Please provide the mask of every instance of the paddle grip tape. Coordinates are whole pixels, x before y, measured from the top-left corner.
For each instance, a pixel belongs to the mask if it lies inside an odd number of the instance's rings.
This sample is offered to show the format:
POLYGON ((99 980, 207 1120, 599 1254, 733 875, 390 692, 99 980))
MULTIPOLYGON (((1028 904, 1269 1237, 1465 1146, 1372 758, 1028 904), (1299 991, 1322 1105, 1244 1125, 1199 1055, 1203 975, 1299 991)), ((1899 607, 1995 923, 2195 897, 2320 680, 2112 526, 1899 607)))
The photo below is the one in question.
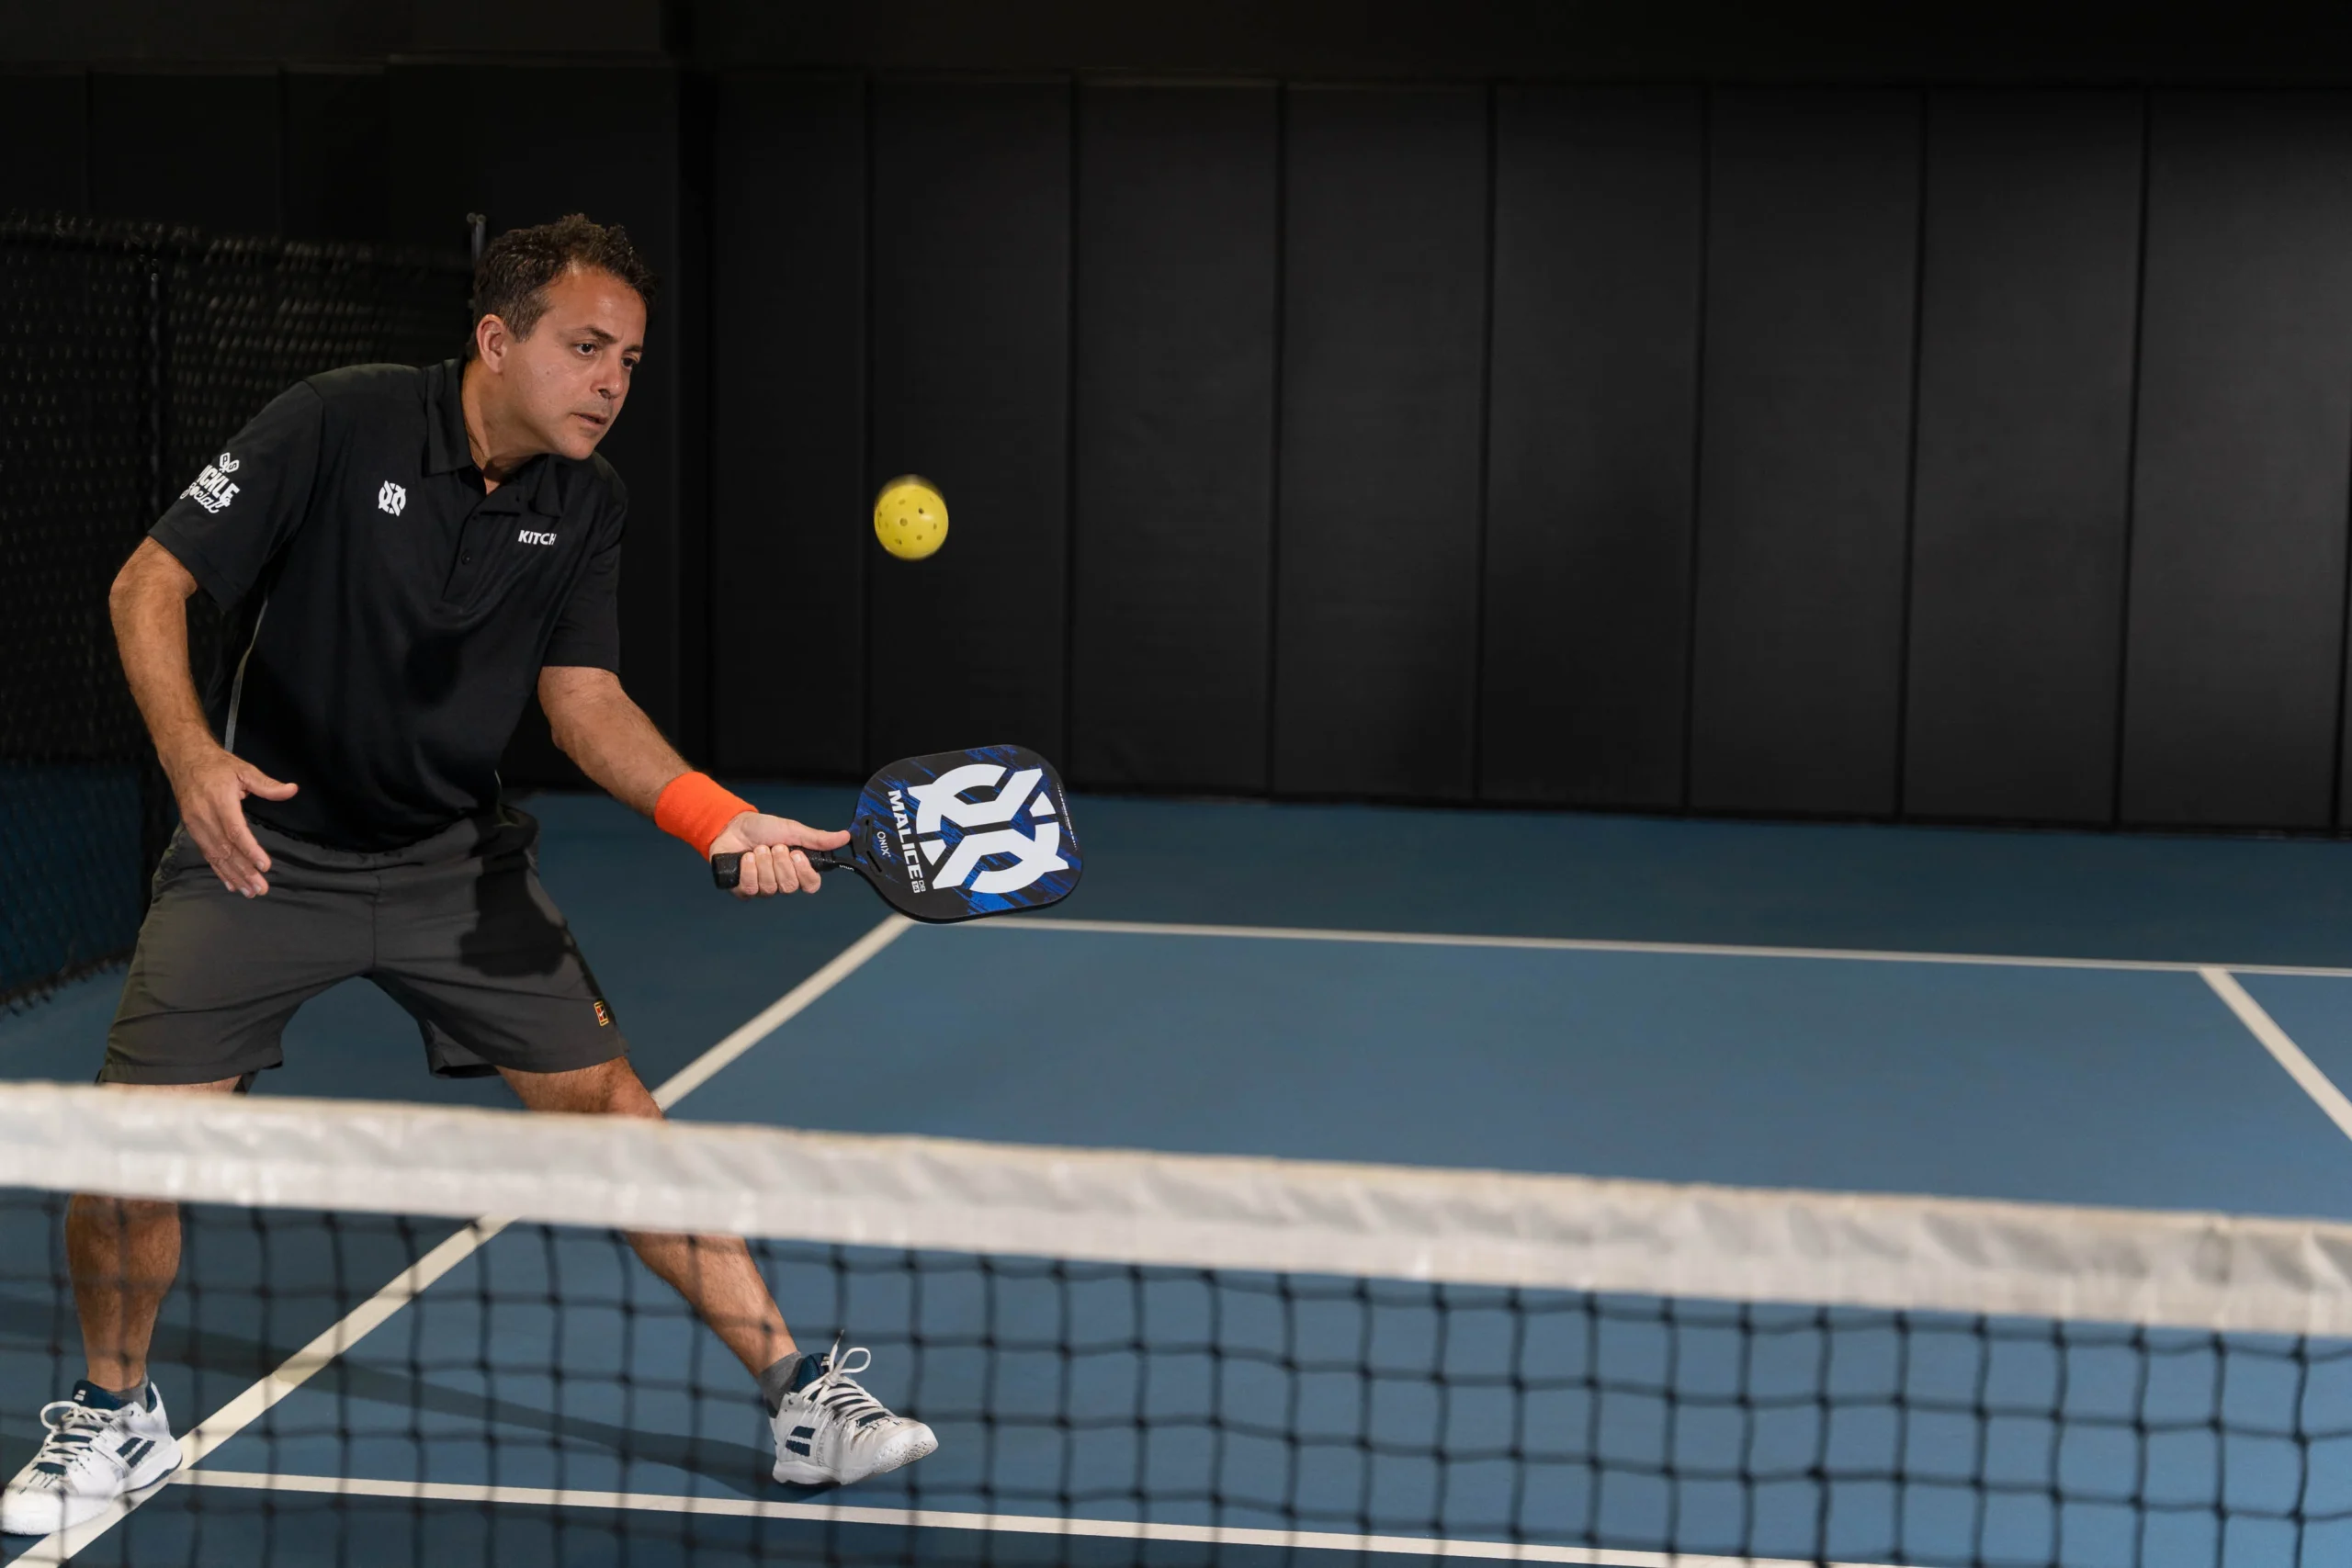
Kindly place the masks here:
MULTIPOLYGON (((715 886, 723 890, 734 890, 740 884, 740 863, 743 855, 740 852, 726 852, 710 856, 710 862, 715 886)), ((841 869, 850 863, 838 857, 836 852, 822 850, 802 850, 802 854, 820 871, 841 869)))

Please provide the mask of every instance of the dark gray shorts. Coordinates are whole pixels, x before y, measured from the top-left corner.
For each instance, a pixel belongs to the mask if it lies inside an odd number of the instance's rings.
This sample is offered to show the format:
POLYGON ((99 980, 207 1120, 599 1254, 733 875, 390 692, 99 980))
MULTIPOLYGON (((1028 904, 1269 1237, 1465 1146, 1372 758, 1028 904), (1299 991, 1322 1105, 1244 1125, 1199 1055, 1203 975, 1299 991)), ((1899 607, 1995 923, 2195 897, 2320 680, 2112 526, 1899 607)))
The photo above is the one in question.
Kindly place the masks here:
POLYGON ((562 918, 536 875, 537 820, 509 807, 394 852, 364 853, 328 849, 253 825, 272 863, 269 894, 250 900, 223 887, 183 829, 175 835, 161 864, 109 1039, 101 1081, 153 1084, 209 1083, 282 1065, 282 1029, 301 1003, 351 976, 371 980, 419 1021, 430 1069, 443 1077, 484 1076, 502 1066, 537 1073, 578 1069, 626 1055, 627 1046, 562 918))

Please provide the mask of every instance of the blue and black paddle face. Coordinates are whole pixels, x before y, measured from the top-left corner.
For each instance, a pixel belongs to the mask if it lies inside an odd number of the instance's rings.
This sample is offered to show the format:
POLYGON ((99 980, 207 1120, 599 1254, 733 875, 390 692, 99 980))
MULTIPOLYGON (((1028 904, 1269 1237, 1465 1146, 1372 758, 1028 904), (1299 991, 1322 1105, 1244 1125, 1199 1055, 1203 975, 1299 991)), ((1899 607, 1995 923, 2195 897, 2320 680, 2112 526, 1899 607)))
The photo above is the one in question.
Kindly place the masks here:
MULTIPOLYGON (((1050 761, 1022 746, 1001 745, 903 759, 878 771, 863 788, 846 847, 808 856, 821 869, 856 870, 892 907, 920 921, 944 923, 1050 906, 1069 895, 1080 878, 1082 859, 1062 781, 1050 761)), ((736 856, 713 857, 714 871, 721 887, 734 886, 736 856)))

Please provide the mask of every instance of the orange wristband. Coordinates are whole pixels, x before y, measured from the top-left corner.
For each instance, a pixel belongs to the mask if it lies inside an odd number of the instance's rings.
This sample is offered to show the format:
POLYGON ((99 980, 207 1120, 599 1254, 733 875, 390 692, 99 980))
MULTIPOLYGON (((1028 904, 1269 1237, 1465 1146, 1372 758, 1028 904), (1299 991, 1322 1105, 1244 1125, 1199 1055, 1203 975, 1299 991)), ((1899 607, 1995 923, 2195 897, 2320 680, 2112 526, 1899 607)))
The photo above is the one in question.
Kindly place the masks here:
POLYGON ((691 772, 676 777, 663 789, 656 803, 654 817, 657 826, 707 856, 710 845, 738 815, 758 809, 722 787, 704 773, 691 772))

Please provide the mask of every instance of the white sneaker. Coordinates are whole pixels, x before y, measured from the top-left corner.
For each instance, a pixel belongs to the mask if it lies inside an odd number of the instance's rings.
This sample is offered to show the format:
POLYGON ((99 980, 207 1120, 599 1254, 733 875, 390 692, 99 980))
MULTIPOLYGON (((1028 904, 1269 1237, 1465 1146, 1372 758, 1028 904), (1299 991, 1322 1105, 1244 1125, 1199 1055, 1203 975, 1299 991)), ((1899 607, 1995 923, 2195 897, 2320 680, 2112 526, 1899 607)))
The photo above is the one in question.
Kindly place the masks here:
POLYGON ((807 1485, 848 1484, 899 1468, 935 1451, 938 1439, 927 1425, 893 1414, 860 1386, 852 1374, 868 1370, 871 1352, 861 1347, 842 1352, 838 1337, 820 1376, 799 1391, 786 1394, 772 1421, 778 1450, 773 1476, 778 1481, 807 1485), (852 1365, 848 1358, 861 1356, 867 1359, 852 1365))
POLYGON ((74 1399, 51 1402, 40 1412, 49 1434, 33 1458, 0 1492, 0 1533, 45 1536, 95 1518, 126 1495, 157 1483, 175 1470, 181 1460, 159 1393, 149 1383, 146 1405, 133 1403, 108 1411, 85 1403, 91 1388, 85 1382, 77 1384, 74 1399))

